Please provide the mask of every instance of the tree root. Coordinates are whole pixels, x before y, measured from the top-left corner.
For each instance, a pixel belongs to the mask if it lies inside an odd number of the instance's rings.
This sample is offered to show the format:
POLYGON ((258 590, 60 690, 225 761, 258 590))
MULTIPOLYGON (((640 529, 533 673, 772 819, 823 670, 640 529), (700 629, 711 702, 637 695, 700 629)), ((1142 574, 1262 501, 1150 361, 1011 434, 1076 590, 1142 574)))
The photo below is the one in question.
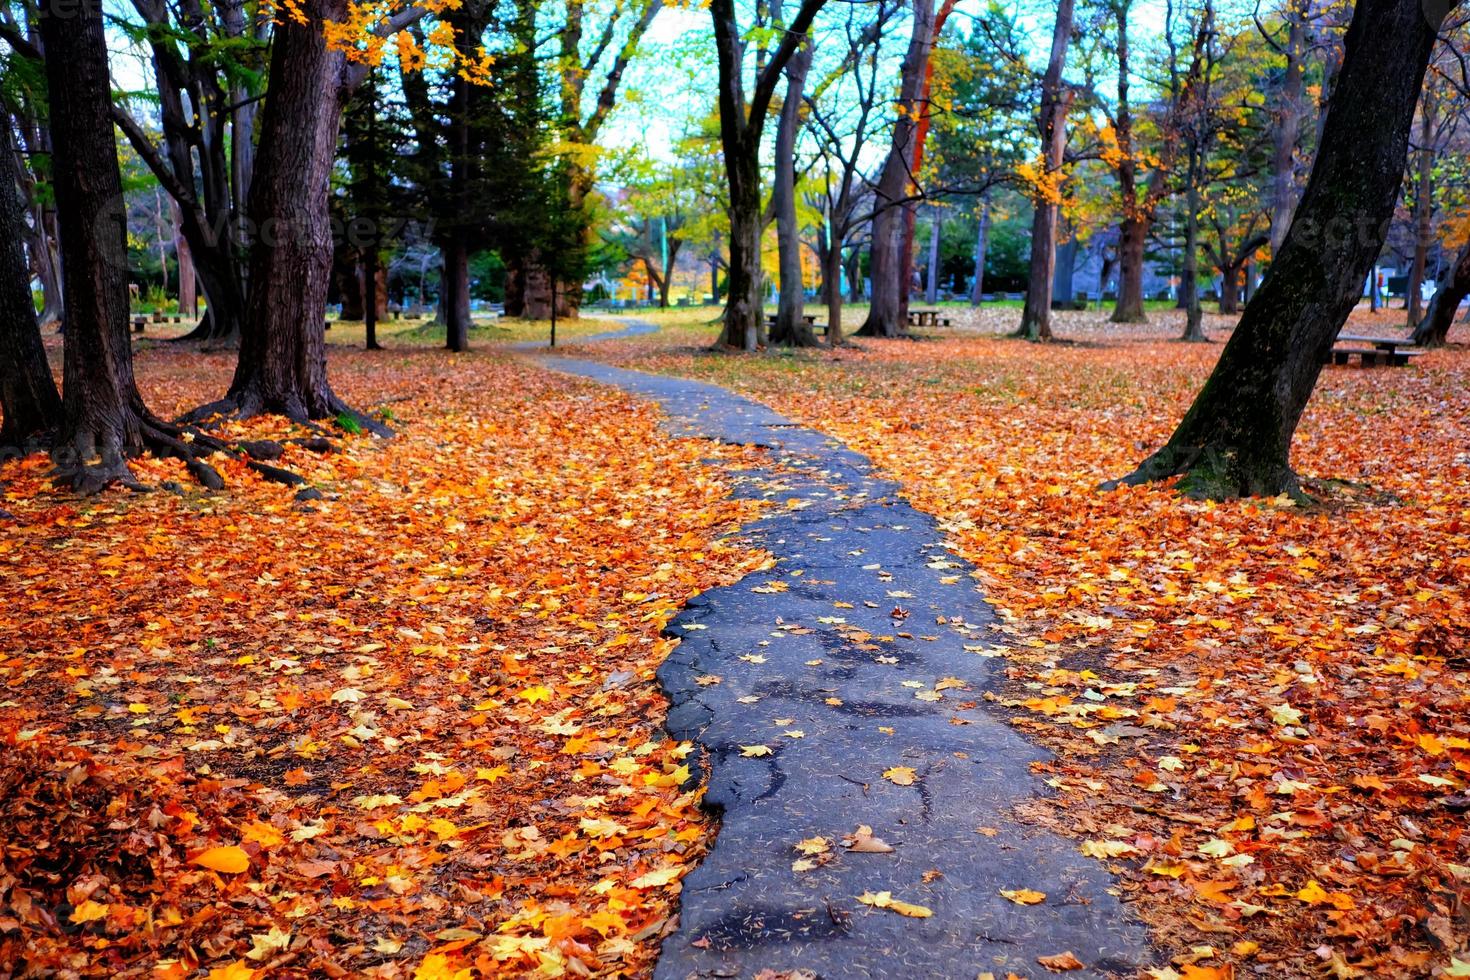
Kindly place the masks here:
MULTIPOLYGON (((285 447, 270 440, 248 441, 233 445, 191 424, 166 422, 150 417, 141 420, 141 452, 161 458, 179 458, 196 482, 209 491, 221 491, 226 485, 217 469, 204 460, 217 453, 234 459, 246 459, 249 467, 267 480, 293 487, 305 485, 307 481, 297 473, 259 461, 280 459, 285 447)), ((137 492, 147 492, 153 489, 137 480, 124 454, 110 451, 95 460, 57 465, 50 475, 54 485, 70 489, 82 496, 94 495, 115 485, 137 492)), ((316 452, 331 451, 331 444, 324 440, 298 440, 316 452)), ((52 446, 53 458, 63 456, 63 446, 52 446)))
MULTIPOLYGON (((278 414, 307 429, 323 439, 330 433, 300 405, 275 406, 268 405, 258 397, 228 395, 224 398, 201 406, 179 417, 178 424, 206 425, 219 418, 243 420, 266 414, 278 414)), ((391 438, 394 434, 392 429, 380 421, 360 412, 332 393, 328 398, 326 418, 331 418, 338 427, 345 431, 365 431, 382 438, 391 438)))
POLYGON ((1212 445, 1181 447, 1170 443, 1152 454, 1131 473, 1119 479, 1106 481, 1099 486, 1100 490, 1111 491, 1123 486, 1138 486, 1179 477, 1174 489, 1184 496, 1194 499, 1220 501, 1244 497, 1286 495, 1300 504, 1311 503, 1313 499, 1303 491, 1297 475, 1289 469, 1273 478, 1242 471, 1237 453, 1212 445))

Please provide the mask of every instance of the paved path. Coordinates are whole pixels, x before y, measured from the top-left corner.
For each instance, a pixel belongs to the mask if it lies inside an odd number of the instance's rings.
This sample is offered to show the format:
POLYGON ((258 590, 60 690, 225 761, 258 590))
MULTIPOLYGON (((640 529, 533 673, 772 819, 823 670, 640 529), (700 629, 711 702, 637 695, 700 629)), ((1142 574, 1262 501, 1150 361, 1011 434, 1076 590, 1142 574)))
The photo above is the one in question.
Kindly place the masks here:
POLYGON ((1004 662, 984 655, 995 639, 992 610, 975 591, 969 565, 946 550, 934 521, 899 499, 896 485, 875 476, 865 457, 718 386, 557 358, 544 363, 657 401, 675 434, 771 447, 771 467, 736 475, 743 494, 775 500, 771 513, 741 535, 778 558, 776 567, 693 599, 669 628, 682 642, 658 672, 672 704, 667 725, 674 737, 696 741, 711 767, 707 803, 723 812, 720 832, 707 858, 684 879, 680 927, 663 945, 656 978, 753 977, 759 970, 806 970, 826 980, 902 977, 1048 976, 1036 959, 1071 951, 1086 967, 1075 978, 1134 972, 1152 959, 1144 930, 1124 912, 1101 865, 1079 854, 1076 842, 1017 823, 1011 808, 1045 789, 1027 766, 1045 754, 1021 738, 981 700, 1004 662), (880 893, 933 910, 930 917, 913 917, 858 901, 863 894, 880 893), (863 824, 892 852, 849 851, 842 844, 863 824), (1043 903, 1024 907, 999 895, 1001 888, 1046 892, 1043 903))

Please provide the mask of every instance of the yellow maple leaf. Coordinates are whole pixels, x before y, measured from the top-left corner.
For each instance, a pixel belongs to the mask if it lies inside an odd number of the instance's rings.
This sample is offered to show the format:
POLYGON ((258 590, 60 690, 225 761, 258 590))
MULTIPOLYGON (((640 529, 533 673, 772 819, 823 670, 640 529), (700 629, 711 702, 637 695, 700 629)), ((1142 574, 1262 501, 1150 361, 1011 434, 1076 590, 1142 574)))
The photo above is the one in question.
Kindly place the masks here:
POLYGON ((71 922, 79 924, 102 919, 108 915, 110 905, 96 902, 89 899, 76 905, 69 918, 71 922))
POLYGON ((221 873, 238 874, 247 870, 250 864, 248 854, 240 847, 231 845, 210 848, 197 854, 191 859, 192 863, 221 873))
POLYGON ((1024 905, 1034 905, 1043 902, 1046 898, 1046 893, 1029 889, 1018 889, 1012 890, 1000 889, 1000 895, 1017 904, 1024 905))
POLYGON ((900 786, 910 786, 915 782, 916 770, 910 767, 898 766, 884 770, 883 777, 893 783, 900 786))

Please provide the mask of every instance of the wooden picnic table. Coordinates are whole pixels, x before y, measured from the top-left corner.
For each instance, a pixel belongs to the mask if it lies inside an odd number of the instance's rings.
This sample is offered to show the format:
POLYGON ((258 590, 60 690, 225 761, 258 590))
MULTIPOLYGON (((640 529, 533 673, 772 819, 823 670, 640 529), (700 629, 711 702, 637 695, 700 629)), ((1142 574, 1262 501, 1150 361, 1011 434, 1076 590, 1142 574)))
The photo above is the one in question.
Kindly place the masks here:
POLYGON ((1353 356, 1357 356, 1363 366, 1371 366, 1380 362, 1386 365, 1406 366, 1411 358, 1427 353, 1410 338, 1377 337, 1348 334, 1338 336, 1337 344, 1356 344, 1369 346, 1353 347, 1334 346, 1330 354, 1330 363, 1337 365, 1347 365, 1353 356))
POLYGON ((909 309, 908 314, 908 326, 913 327, 930 327, 949 326, 951 321, 947 318, 941 319, 939 309, 909 309))

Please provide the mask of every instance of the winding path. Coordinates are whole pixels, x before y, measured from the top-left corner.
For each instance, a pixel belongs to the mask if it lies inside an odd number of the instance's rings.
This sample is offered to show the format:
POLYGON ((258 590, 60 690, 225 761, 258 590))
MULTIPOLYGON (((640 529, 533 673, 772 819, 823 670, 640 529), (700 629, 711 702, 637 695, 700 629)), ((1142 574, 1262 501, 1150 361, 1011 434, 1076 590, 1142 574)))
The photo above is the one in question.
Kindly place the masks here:
POLYGON ((662 407, 672 434, 769 447, 769 466, 731 474, 744 494, 774 501, 768 516, 742 530, 742 537, 776 557, 774 568, 694 598, 668 629, 682 641, 658 673, 672 705, 666 725, 674 737, 694 741, 711 767, 707 803, 723 813, 721 828, 708 857, 684 879, 679 929, 664 942, 656 974, 661 979, 751 977, 760 970, 805 970, 828 980, 1043 975, 1037 958, 1070 952, 1086 967, 1068 976, 1128 974, 1153 961, 1145 930, 1125 912, 1102 865, 1079 854, 1076 842, 1019 822, 1012 809, 1045 789, 1028 766, 1046 755, 1017 735, 983 700, 1004 661, 992 656, 994 612, 975 590, 970 566, 948 550, 933 519, 909 506, 864 457, 745 398, 713 385, 557 357, 542 363, 652 399, 662 407), (863 824, 892 851, 853 851, 843 846, 863 824), (883 892, 933 912, 919 918, 870 903, 883 892), (1023 907, 1001 896, 1002 888, 1045 892, 1043 903, 1023 907))

